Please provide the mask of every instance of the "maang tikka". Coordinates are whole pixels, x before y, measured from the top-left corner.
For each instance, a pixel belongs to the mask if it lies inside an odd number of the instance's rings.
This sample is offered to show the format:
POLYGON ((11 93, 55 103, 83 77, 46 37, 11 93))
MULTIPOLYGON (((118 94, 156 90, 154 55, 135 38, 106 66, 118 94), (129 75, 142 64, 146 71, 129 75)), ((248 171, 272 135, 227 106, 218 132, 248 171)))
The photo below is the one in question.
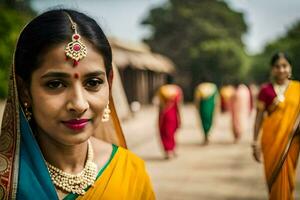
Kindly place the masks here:
POLYGON ((67 15, 71 23, 71 27, 74 31, 74 33, 72 36, 72 42, 70 42, 66 45, 65 49, 65 53, 67 58, 69 57, 74 60, 73 66, 76 66, 80 60, 87 56, 87 51, 86 47, 81 41, 81 36, 78 34, 77 29, 77 25, 72 19, 68 13, 67 15))

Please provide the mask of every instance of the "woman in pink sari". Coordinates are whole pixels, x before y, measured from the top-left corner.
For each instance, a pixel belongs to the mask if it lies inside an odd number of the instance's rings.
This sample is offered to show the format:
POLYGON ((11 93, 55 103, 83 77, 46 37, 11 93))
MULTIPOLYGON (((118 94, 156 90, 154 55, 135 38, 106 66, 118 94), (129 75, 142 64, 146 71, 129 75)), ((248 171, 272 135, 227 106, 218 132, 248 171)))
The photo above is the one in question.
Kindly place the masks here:
POLYGON ((247 131, 251 110, 251 98, 249 90, 247 86, 243 84, 239 84, 236 89, 234 95, 232 96, 231 103, 231 107, 232 125, 232 129, 234 137, 234 141, 237 142, 239 141, 243 133, 247 131))

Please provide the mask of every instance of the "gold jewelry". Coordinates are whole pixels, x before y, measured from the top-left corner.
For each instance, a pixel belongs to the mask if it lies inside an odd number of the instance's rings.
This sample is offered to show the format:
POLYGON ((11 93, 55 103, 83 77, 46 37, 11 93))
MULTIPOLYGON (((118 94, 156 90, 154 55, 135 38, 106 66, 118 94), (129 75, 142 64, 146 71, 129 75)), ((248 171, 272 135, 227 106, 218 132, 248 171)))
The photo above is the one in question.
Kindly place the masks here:
POLYGON ((24 102, 24 106, 25 110, 24 110, 27 121, 30 121, 31 119, 32 114, 29 110, 29 104, 26 102, 24 102))
POLYGON ((254 152, 260 152, 261 151, 261 147, 259 143, 257 141, 253 141, 251 144, 251 146, 254 152))
POLYGON ((68 13, 67 15, 72 25, 71 27, 74 31, 74 33, 72 36, 72 42, 70 42, 66 45, 65 49, 65 53, 67 57, 69 57, 74 60, 74 61, 73 65, 76 66, 80 60, 87 56, 87 51, 86 46, 82 43, 80 39, 82 37, 78 34, 77 29, 77 25, 72 19, 68 13))
POLYGON ((86 191, 83 189, 85 189, 89 186, 93 185, 97 175, 97 166, 93 161, 93 151, 92 146, 90 141, 88 141, 88 148, 87 159, 84 168, 80 173, 76 174, 76 175, 65 172, 58 168, 52 165, 46 161, 46 164, 52 181, 56 187, 66 192, 71 192, 75 194, 82 195, 84 195, 86 191))
POLYGON ((286 83, 281 85, 275 83, 274 86, 275 93, 277 94, 277 98, 279 102, 283 102, 285 99, 285 92, 288 86, 288 84, 289 82, 286 83))
POLYGON ((109 103, 108 103, 104 110, 102 118, 102 122, 106 122, 109 121, 110 117, 110 115, 111 111, 109 107, 109 103))
POLYGON ((259 143, 256 141, 255 141, 251 143, 251 147, 255 148, 259 146, 259 143))

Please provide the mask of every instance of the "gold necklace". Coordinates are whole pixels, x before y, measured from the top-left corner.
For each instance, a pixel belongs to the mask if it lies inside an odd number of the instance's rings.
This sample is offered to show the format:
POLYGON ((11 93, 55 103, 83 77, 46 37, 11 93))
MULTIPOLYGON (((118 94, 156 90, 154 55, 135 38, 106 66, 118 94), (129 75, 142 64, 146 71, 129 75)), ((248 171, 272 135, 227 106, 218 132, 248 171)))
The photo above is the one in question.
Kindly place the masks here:
POLYGON ((92 146, 90 141, 88 141, 88 151, 87 160, 85 164, 84 168, 80 173, 76 174, 76 175, 65 172, 58 168, 52 165, 46 161, 46 164, 52 181, 56 187, 66 192, 71 192, 75 194, 82 195, 86 194, 84 189, 88 187, 89 186, 93 185, 97 175, 97 166, 93 161, 93 151, 92 146))
POLYGON ((281 85, 275 83, 274 85, 274 89, 277 96, 277 98, 279 102, 283 102, 285 100, 285 96, 284 95, 286 90, 288 86, 288 84, 289 82, 286 83, 281 85))

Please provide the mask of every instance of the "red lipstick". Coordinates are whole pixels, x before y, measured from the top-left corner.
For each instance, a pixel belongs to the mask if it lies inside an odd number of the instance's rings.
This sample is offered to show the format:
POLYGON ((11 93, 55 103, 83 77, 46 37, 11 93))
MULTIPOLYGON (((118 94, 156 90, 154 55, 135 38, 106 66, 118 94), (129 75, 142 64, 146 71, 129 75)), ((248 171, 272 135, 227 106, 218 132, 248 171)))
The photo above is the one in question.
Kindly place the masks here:
POLYGON ((64 125, 65 125, 69 128, 73 130, 80 130, 84 128, 85 128, 85 127, 88 123, 91 120, 87 119, 71 119, 73 120, 63 121, 64 125))

